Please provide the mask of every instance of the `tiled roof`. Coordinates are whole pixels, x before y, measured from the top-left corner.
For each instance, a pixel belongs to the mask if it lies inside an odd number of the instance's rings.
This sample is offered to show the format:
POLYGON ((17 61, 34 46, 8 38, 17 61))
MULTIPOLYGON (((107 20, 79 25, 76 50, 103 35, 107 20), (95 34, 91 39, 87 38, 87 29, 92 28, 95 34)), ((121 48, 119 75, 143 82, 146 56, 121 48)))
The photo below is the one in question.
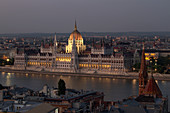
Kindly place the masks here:
POLYGON ((162 94, 156 82, 155 81, 154 77, 152 75, 148 82, 144 90, 144 94, 147 95, 155 96, 161 98, 162 96, 162 94))

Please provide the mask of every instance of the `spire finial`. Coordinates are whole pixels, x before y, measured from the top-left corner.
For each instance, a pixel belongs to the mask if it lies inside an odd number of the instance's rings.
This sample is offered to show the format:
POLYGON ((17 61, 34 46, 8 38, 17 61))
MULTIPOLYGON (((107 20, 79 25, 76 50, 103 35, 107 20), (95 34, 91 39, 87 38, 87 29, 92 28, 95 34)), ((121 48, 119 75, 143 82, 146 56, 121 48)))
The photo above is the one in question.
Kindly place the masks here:
POLYGON ((57 43, 56 37, 56 33, 55 31, 54 42, 54 47, 56 47, 56 41, 57 43))
POLYGON ((143 41, 143 51, 145 47, 145 46, 143 41))
POLYGON ((75 19, 75 26, 74 30, 77 30, 77 26, 76 21, 75 19))

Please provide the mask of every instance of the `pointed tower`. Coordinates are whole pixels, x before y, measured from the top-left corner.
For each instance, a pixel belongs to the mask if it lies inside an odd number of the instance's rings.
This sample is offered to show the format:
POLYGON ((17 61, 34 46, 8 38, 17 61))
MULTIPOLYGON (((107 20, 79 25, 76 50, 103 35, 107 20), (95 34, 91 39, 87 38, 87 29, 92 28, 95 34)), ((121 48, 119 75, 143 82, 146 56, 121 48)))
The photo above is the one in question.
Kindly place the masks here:
POLYGON ((94 37, 93 39, 92 46, 94 49, 94 43, 95 45, 94 41, 94 37))
POLYGON ((75 26, 74 30, 76 31, 77 30, 77 26, 76 21, 75 19, 75 26))
POLYGON ((78 68, 78 57, 77 48, 75 42, 75 37, 73 37, 73 41, 72 50, 72 54, 71 52, 72 56, 71 58, 72 62, 72 70, 75 72, 77 72, 78 68))
POLYGON ((144 45, 143 43, 143 47, 142 56, 141 63, 139 75, 139 95, 143 95, 143 92, 147 83, 148 79, 147 66, 146 65, 145 56, 144 45))
POLYGON ((102 46, 102 42, 103 42, 101 38, 100 42, 101 48, 102 46))
POLYGON ((56 49, 56 45, 57 41, 56 38, 56 34, 55 32, 54 41, 54 49, 56 49))
POLYGON ((73 41, 72 50, 72 54, 77 54, 77 48, 75 42, 75 37, 73 37, 73 41))
POLYGON ((110 40, 110 45, 112 48, 112 37, 110 40))
POLYGON ((102 46, 104 49, 105 45, 105 42, 103 37, 102 42, 102 46))
POLYGON ((53 44, 52 53, 54 56, 57 50, 57 44, 56 46, 57 42, 56 37, 56 33, 55 33, 53 41, 54 41, 53 44))

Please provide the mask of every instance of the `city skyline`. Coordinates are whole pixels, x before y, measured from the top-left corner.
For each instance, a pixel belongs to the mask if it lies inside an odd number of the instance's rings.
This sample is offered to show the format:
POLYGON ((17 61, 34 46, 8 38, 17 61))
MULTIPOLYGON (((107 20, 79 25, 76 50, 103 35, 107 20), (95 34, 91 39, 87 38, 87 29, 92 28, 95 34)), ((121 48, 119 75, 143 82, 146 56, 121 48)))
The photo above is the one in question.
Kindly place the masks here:
POLYGON ((36 32, 43 33, 51 33, 55 32, 60 33, 70 33, 73 29, 75 18, 78 24, 78 29, 82 32, 128 32, 132 31, 137 32, 168 31, 170 31, 170 24, 168 20, 170 20, 170 12, 169 14, 170 7, 168 7, 170 1, 167 0, 163 1, 154 0, 148 1, 145 0, 143 1, 132 0, 128 1, 118 0, 110 1, 112 0, 102 1, 104 0, 82 1, 74 0, 70 1, 64 0, 60 1, 54 1, 36 0, 23 1, 19 0, 11 1, 8 0, 0 2, 0 12, 1 18, 0 23, 1 27, 0 28, 0 33, 32 33, 36 32))

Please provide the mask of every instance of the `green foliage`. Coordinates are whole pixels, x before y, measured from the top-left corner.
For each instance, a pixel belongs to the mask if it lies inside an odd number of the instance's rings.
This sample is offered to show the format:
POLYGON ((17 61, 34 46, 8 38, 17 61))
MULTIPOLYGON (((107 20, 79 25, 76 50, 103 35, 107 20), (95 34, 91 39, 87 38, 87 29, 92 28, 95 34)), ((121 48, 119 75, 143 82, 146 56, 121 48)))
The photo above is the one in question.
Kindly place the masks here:
POLYGON ((60 79, 58 83, 58 95, 60 96, 61 95, 65 95, 66 88, 64 80, 60 79))
POLYGON ((159 57, 158 60, 158 65, 164 66, 168 66, 170 63, 170 56, 166 56, 168 57, 159 57))
POLYGON ((170 57, 168 56, 166 57, 160 57, 157 59, 157 63, 155 59, 151 58, 150 61, 149 68, 151 69, 152 67, 152 69, 157 71, 154 71, 162 74, 164 73, 168 73, 168 69, 170 62, 170 57))
POLYGON ((170 70, 169 69, 166 73, 166 74, 170 74, 170 70))
POLYGON ((133 65, 133 69, 134 68, 136 69, 132 71, 137 71, 138 72, 140 68, 141 63, 137 63, 133 65))
POLYGON ((6 61, 2 59, 0 59, 0 66, 4 66, 6 63, 6 61))
POLYGON ((170 56, 166 56, 168 57, 159 57, 158 60, 158 66, 155 68, 157 68, 157 72, 161 73, 165 73, 168 74, 169 73, 168 68, 170 64, 170 56))
POLYGON ((0 89, 1 91, 4 87, 3 88, 2 84, 0 84, 0 89))
MULTIPOLYGON (((170 73, 170 69, 169 71, 168 69, 170 65, 170 56, 166 56, 168 57, 159 57, 156 62, 155 58, 154 60, 153 57, 151 57, 149 62, 148 63, 148 71, 152 70, 150 69, 152 68, 154 72, 157 72, 163 74, 164 73, 169 74, 170 73)), ((133 71, 139 71, 140 67, 140 63, 138 63, 136 64, 132 67, 136 69, 133 71)))
POLYGON ((9 60, 9 61, 2 59, 0 59, 0 66, 10 65, 14 65, 14 58, 10 59, 9 60))

